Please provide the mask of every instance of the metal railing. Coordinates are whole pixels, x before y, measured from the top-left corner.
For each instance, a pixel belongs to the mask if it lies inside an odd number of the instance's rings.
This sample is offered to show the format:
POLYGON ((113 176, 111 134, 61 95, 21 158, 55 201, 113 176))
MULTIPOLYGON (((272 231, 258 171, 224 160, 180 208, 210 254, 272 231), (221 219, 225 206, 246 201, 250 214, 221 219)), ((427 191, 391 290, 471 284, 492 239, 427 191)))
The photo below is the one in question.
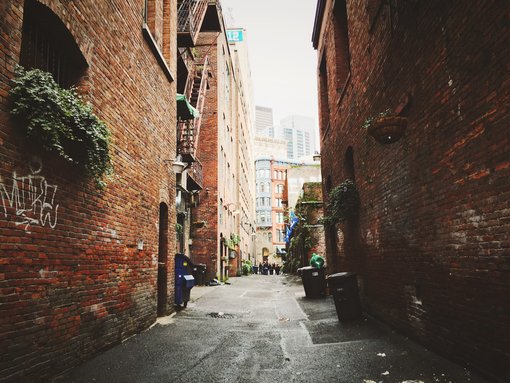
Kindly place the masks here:
POLYGON ((199 32, 200 26, 208 6, 209 0, 183 0, 178 3, 178 32, 188 32, 192 35, 192 40, 195 41, 196 36, 199 32))
POLYGON ((207 88, 207 82, 209 67, 209 59, 206 55, 203 64, 197 66, 195 79, 200 80, 200 82, 188 81, 190 83, 194 83, 194 84, 190 92, 190 98, 191 104, 199 111, 199 116, 193 119, 178 121, 177 132, 178 141, 177 145, 178 153, 188 162, 196 161, 196 151, 199 137, 203 111, 205 103, 205 99, 207 88))

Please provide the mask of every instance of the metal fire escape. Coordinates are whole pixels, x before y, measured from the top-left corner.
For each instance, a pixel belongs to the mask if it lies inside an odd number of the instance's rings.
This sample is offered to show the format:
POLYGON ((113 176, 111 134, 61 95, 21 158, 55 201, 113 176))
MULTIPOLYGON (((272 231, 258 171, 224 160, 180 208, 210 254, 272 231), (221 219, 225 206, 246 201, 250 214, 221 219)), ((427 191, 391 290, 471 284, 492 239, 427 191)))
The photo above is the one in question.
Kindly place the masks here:
POLYGON ((206 13, 209 2, 209 0, 178 0, 178 33, 177 35, 179 47, 188 46, 194 46, 196 42, 200 29, 206 13))
POLYGON ((179 119, 177 129, 177 152, 181 157, 182 161, 189 163, 188 173, 196 185, 191 184, 190 186, 195 186, 195 189, 201 189, 203 182, 202 166, 196 155, 204 106, 205 97, 207 89, 207 83, 209 67, 209 60, 207 55, 204 60, 203 64, 196 66, 195 70, 188 80, 185 96, 193 107, 199 112, 199 116, 189 119, 179 119))
POLYGON ((188 113, 178 114, 177 129, 177 153, 180 160, 187 163, 187 191, 200 190, 203 185, 203 177, 202 166, 196 155, 208 82, 210 66, 208 56, 200 58, 200 64, 196 62, 197 58, 190 47, 195 47, 200 32, 204 27, 206 31, 216 30, 219 26, 211 15, 217 14, 217 6, 216 1, 208 0, 178 0, 178 28, 177 41, 179 49, 179 64, 182 69, 178 78, 178 87, 184 96, 185 101, 199 113, 188 113))

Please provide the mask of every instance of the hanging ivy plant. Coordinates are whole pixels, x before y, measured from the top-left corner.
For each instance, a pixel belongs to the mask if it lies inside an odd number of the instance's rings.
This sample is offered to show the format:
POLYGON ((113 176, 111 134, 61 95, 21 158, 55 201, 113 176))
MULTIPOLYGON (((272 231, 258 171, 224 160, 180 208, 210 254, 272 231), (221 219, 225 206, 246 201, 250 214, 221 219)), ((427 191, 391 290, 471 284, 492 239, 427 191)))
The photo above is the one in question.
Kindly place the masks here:
POLYGON ((95 179, 100 187, 104 187, 103 176, 111 172, 111 165, 109 149, 110 135, 108 127, 92 111, 92 106, 81 98, 74 89, 63 89, 54 80, 51 74, 38 69, 26 70, 22 67, 18 66, 15 71, 15 78, 9 94, 13 104, 11 114, 17 117, 21 122, 24 136, 47 151, 56 153, 67 161, 80 167, 90 176, 95 179))
POLYGON ((332 225, 338 223, 344 222, 349 219, 356 217, 359 211, 360 202, 359 193, 353 181, 349 179, 347 179, 331 190, 328 196, 327 210, 328 214, 321 220, 324 225, 332 225))

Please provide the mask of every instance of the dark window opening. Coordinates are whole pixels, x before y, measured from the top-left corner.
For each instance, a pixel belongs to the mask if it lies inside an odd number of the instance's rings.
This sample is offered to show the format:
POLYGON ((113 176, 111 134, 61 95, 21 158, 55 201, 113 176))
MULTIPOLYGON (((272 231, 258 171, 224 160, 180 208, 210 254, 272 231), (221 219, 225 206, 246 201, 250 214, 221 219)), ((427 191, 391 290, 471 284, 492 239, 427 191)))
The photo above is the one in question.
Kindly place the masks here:
POLYGON ((350 72, 350 62, 349 43, 348 30, 347 11, 346 0, 336 0, 334 8, 334 21, 336 68, 336 82, 338 91, 343 92, 350 72))
POLYGON ((354 159, 353 149, 350 145, 346 151, 344 161, 344 169, 345 177, 355 182, 355 178, 354 159))
POLYGON ((157 276, 158 280, 158 289, 157 310, 158 316, 166 315, 167 310, 168 290, 168 243, 169 245, 168 234, 169 223, 168 206, 164 203, 160 203, 159 226, 158 260, 158 272, 157 276))
POLYGON ((40 69, 51 73, 58 84, 66 89, 78 84, 86 69, 87 64, 72 36, 63 23, 48 7, 33 0, 27 0, 25 3, 23 25, 23 31, 20 60, 20 64, 28 69, 40 69))
POLYGON ((321 132, 322 136, 326 132, 330 122, 330 112, 328 90, 328 81, 327 70, 326 55, 324 52, 321 62, 319 70, 320 99, 320 110, 321 122, 320 126, 322 131, 321 132))
POLYGON ((326 185, 326 191, 329 193, 331 191, 332 187, 332 180, 331 175, 329 175, 327 176, 326 185))

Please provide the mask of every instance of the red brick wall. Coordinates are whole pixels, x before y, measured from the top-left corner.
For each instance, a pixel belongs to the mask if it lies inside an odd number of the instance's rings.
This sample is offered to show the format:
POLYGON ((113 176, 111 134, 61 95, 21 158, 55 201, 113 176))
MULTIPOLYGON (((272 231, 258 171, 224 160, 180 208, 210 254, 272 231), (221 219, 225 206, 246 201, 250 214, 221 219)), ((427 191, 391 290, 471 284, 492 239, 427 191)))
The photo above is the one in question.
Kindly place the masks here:
POLYGON ((508 5, 503 1, 444 2, 396 1, 392 13, 385 2, 371 27, 364 0, 347 1, 350 55, 350 78, 344 93, 334 81, 335 66, 334 33, 328 13, 318 51, 319 58, 326 49, 330 119, 321 117, 323 179, 334 187, 347 177, 342 157, 350 145, 354 151, 354 171, 361 198, 360 222, 342 226, 336 250, 328 240, 328 264, 339 266, 329 271, 350 270, 358 272, 362 286, 363 301, 368 311, 391 323, 428 346, 503 381, 510 381, 510 299, 510 209, 510 135, 508 131, 509 80, 508 73, 509 50, 508 5), (409 121, 405 137, 391 145, 380 145, 361 127, 366 118, 378 114, 388 108, 407 116, 409 121))
POLYGON ((204 105, 197 155, 203 165, 204 183, 199 206, 192 211, 193 220, 208 222, 205 227, 193 230, 192 236, 193 242, 191 249, 191 259, 196 263, 207 264, 206 281, 216 277, 218 246, 218 181, 218 117, 217 113, 218 107, 217 79, 218 71, 217 32, 200 33, 196 49, 200 61, 209 56, 211 75, 209 79, 209 84, 204 105), (207 187, 208 193, 204 192, 207 187))
MULTIPOLYGON (((95 113, 104 120, 112 132, 111 152, 114 171, 105 190, 97 190, 94 184, 60 159, 32 147, 17 134, 9 115, 8 92, 15 65, 19 62, 23 0, 8 0, 0 4, 0 310, 1 381, 44 381, 152 324, 156 317, 159 204, 164 201, 169 207, 169 249, 175 248, 175 201, 175 180, 164 161, 175 158, 175 84, 168 81, 142 35, 143 1, 132 3, 118 1, 98 4, 90 1, 45 1, 67 26, 88 62, 85 96, 93 105, 95 113), (39 196, 19 202, 9 200, 14 190, 26 191, 31 178, 39 196), (24 224, 23 211, 28 218, 47 217, 47 222, 24 224), (143 250, 137 250, 138 240, 143 240, 143 250)), ((172 311, 174 278, 173 256, 168 257, 168 308, 172 311)), ((175 73, 175 62, 169 62, 170 69, 175 73)))
POLYGON ((326 253, 324 227, 320 222, 320 220, 323 216, 323 209, 321 183, 315 182, 308 182, 303 184, 303 195, 298 201, 296 208, 296 212, 303 217, 303 221, 299 223, 306 226, 310 234, 312 246, 306 255, 307 262, 302 266, 306 266, 313 253, 315 253, 323 257, 326 257, 326 253))
POLYGON ((309 205, 303 204, 302 208, 306 215, 306 224, 310 225, 309 229, 313 240, 312 239, 313 246, 310 251, 310 258, 312 253, 315 253, 323 257, 326 257, 326 250, 324 226, 320 224, 320 219, 323 218, 323 202, 321 183, 315 182, 308 182, 303 185, 303 201, 317 201, 317 203, 312 203, 309 205))

